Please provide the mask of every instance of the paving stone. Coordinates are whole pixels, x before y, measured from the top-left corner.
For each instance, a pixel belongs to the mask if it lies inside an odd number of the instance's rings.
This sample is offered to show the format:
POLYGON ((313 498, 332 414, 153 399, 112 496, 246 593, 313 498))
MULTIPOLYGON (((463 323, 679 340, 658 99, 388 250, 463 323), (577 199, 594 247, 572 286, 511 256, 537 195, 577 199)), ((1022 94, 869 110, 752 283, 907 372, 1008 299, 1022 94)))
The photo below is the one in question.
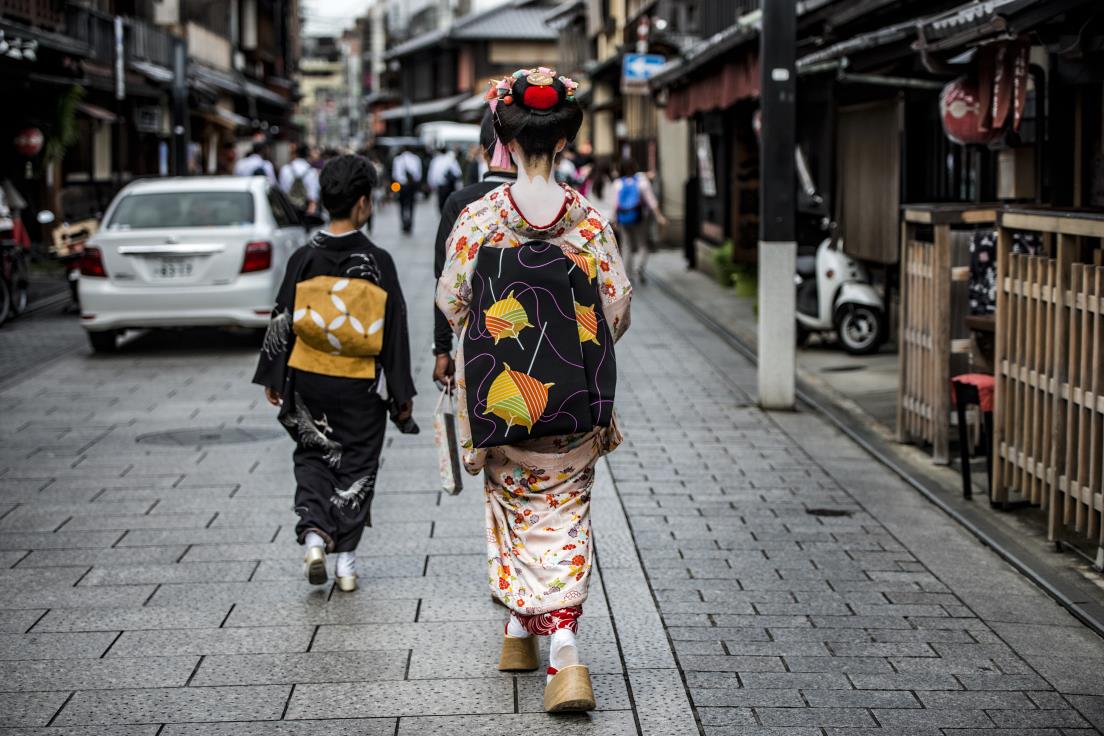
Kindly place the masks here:
POLYGON ((0 635, 0 660, 39 660, 100 657, 117 637, 118 632, 103 632, 75 633, 37 633, 0 635))
POLYGON ((528 714, 490 715, 467 715, 456 717, 404 717, 399 719, 397 736, 453 736, 460 734, 467 736, 501 736, 505 734, 524 734, 528 736, 635 736, 639 733, 632 713, 628 711, 606 711, 589 714, 567 715, 554 718, 538 717, 528 714))
POLYGON ((6 531, 0 535, 0 549, 5 550, 75 549, 96 548, 106 548, 111 546, 123 535, 122 531, 75 531, 65 530, 57 532, 16 532, 6 531))
POLYGON ((244 581, 249 580, 256 566, 254 562, 207 562, 203 563, 185 563, 155 564, 97 567, 80 580, 80 586, 117 585, 205 582, 214 581, 221 582, 244 581))
POLYGON ((296 686, 285 715, 290 720, 333 716, 355 718, 415 715, 436 715, 490 713, 507 713, 513 711, 514 691, 512 678, 504 677, 497 680, 483 679, 458 679, 312 684, 296 686))
POLYGON ((4 677, 0 679, 0 691, 90 690, 147 687, 181 687, 185 685, 199 661, 198 657, 179 657, 107 658, 79 658, 31 661, 22 661, 16 666, 6 667, 4 677))
POLYGON ((319 596, 269 604, 237 603, 222 626, 229 627, 249 627, 264 626, 276 621, 288 626, 342 625, 413 622, 420 602, 416 599, 379 599, 358 594, 349 596, 336 596, 329 600, 319 596))
POLYGON ((387 680, 403 680, 409 654, 401 651, 368 651, 364 652, 348 652, 210 655, 205 657, 191 682, 191 686, 314 683, 387 680))
POLYGON ((762 725, 770 727, 774 726, 785 727, 808 726, 822 727, 837 726, 872 727, 877 725, 866 708, 827 707, 815 708, 766 708, 760 707, 754 710, 762 725))
POLYGON ((46 612, 44 609, 24 609, 22 610, 12 610, 4 611, 0 616, 0 633, 23 633, 29 630, 46 612))
POLYGON ((986 711, 998 728, 1087 728, 1092 725, 1076 711, 1071 709, 1026 710, 1022 709, 1010 710, 1001 710, 991 709, 986 711))
POLYGON ((314 631, 309 627, 278 626, 272 627, 209 629, 125 631, 111 648, 108 657, 124 657, 199 654, 230 654, 300 652, 306 651, 314 631))
MULTIPOLYGON (((726 707, 783 707, 803 708, 806 704, 800 691, 779 689, 768 690, 739 688, 737 679, 733 678, 725 684, 717 683, 717 687, 694 687, 700 682, 699 678, 702 673, 691 673, 696 676, 690 684, 694 704, 699 708, 726 707)), ((841 691, 829 691, 836 694, 841 691)))
POLYGON ((155 724, 149 725, 119 726, 69 727, 31 728, 9 728, 4 730, 4 736, 156 736, 159 732, 160 726, 155 724))
POLYGON ((201 525, 197 528, 163 528, 129 529, 118 543, 119 547, 182 545, 224 545, 229 538, 237 542, 268 543, 272 541, 279 529, 279 524, 258 526, 245 526, 232 528, 206 529, 201 525))
POLYGON ((38 632, 117 631, 125 630, 218 628, 230 611, 230 606, 175 608, 170 607, 149 606, 145 607, 82 609, 52 609, 35 624, 33 631, 38 632))
POLYGON ((45 726, 69 697, 70 693, 65 691, 55 692, 29 692, 25 693, 9 692, 0 693, 0 723, 7 727, 26 726, 45 726))
POLYGON ((129 723, 270 720, 278 720, 287 701, 290 686, 276 685, 270 686, 154 688, 94 691, 77 691, 53 721, 58 725, 112 725, 129 723))
POLYGON ((107 566, 165 563, 176 562, 187 551, 187 546, 164 546, 164 547, 82 549, 41 549, 33 551, 19 563, 19 568, 43 568, 61 566, 91 565, 96 567, 107 566))
POLYGON ((951 729, 956 728, 992 728, 994 724, 985 711, 977 709, 872 709, 871 712, 881 725, 887 727, 923 727, 951 729))
POLYGON ((160 736, 393 736, 396 729, 396 721, 392 718, 381 718, 377 719, 331 719, 289 722, 237 722, 224 724, 212 723, 188 724, 168 724, 159 732, 160 736))

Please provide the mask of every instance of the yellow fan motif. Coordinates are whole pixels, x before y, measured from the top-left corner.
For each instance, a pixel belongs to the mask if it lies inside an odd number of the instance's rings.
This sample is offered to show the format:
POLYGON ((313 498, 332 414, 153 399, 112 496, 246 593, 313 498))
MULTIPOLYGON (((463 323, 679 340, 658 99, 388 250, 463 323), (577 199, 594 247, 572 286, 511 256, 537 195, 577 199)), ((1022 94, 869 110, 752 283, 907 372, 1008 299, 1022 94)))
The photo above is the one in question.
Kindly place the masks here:
POLYGON ((587 276, 589 281, 593 281, 597 273, 597 265, 594 257, 588 253, 583 252, 575 253, 566 252, 565 255, 574 265, 582 269, 587 276))
POLYGON ((505 363, 505 370, 497 376, 490 386, 487 397, 487 408, 484 414, 493 414, 507 422, 508 428, 516 424, 524 426, 530 433, 535 422, 540 418, 548 403, 548 391, 554 383, 543 384, 525 373, 511 370, 509 365, 505 363))
POLYGON ((575 309, 580 343, 590 341, 597 345, 601 345, 597 336, 598 332, 598 323, 594 306, 583 306, 576 302, 575 309))
POLYGON ((487 329, 493 338, 496 346, 501 339, 517 338, 524 328, 533 327, 529 322, 524 308, 511 291, 506 297, 495 302, 485 312, 487 329))

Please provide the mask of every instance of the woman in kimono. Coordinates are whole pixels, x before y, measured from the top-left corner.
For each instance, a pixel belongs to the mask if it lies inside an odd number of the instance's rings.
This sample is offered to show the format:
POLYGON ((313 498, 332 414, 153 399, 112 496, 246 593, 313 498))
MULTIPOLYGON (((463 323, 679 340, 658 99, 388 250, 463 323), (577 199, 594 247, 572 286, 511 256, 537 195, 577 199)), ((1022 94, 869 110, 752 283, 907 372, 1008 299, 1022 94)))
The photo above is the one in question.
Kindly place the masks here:
MULTIPOLYGON (((621 442, 616 423, 584 433, 530 439, 511 445, 481 449, 473 447, 467 408, 463 340, 456 359, 460 436, 467 471, 484 473, 488 579, 493 596, 509 609, 499 669, 519 671, 538 669, 536 635, 551 635, 545 706, 547 711, 590 710, 595 706, 588 670, 579 660, 576 641, 577 624, 587 595, 593 555, 590 521, 590 496, 597 461, 621 442)), ((520 71, 496 84, 488 94, 498 138, 493 166, 508 165, 511 154, 518 167, 518 179, 493 190, 461 212, 447 243, 447 263, 437 285, 436 303, 458 334, 469 324, 476 257, 481 248, 507 248, 538 240, 556 245, 572 258, 590 257, 598 280, 602 311, 615 340, 628 328, 631 288, 609 223, 574 188, 554 182, 554 159, 577 134, 583 115, 574 98, 575 83, 545 68, 520 71)))
POLYGON ((410 419, 415 392, 410 371, 409 341, 405 303, 392 258, 360 232, 371 214, 371 191, 376 182, 374 168, 360 156, 341 156, 330 161, 320 174, 321 200, 332 219, 329 226, 291 256, 265 338, 254 382, 263 386, 269 402, 280 407, 279 419, 296 443, 293 455, 296 486, 294 508, 299 517, 296 540, 305 547, 305 574, 312 585, 327 581, 325 552, 337 553, 335 575, 340 590, 356 590, 356 550, 365 526, 370 525, 370 509, 389 408, 400 427, 410 419), (386 380, 388 399, 380 397, 381 370, 386 380))

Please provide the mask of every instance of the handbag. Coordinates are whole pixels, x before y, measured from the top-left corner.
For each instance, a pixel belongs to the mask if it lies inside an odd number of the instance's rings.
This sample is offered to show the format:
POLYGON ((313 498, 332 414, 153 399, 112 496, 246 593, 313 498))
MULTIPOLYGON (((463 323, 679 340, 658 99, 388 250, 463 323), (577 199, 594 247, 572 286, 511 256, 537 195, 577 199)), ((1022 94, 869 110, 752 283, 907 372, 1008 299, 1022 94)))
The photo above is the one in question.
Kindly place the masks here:
POLYGON ((451 379, 449 379, 439 398, 434 413, 434 437, 437 450, 440 479, 442 490, 452 495, 458 495, 462 489, 462 478, 455 418, 455 399, 451 379), (446 405, 446 395, 448 400, 446 405))

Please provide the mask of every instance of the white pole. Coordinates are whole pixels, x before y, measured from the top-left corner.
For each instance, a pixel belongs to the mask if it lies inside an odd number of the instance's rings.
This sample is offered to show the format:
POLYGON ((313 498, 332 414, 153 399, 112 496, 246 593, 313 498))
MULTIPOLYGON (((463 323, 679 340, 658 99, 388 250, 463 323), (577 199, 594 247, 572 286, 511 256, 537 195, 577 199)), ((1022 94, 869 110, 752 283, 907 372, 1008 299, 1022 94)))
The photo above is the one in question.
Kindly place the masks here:
POLYGON ((760 241, 759 246, 758 291, 758 384, 759 404, 766 409, 792 410, 795 403, 796 336, 795 331, 795 292, 794 277, 796 266, 796 242, 770 242, 760 241))

